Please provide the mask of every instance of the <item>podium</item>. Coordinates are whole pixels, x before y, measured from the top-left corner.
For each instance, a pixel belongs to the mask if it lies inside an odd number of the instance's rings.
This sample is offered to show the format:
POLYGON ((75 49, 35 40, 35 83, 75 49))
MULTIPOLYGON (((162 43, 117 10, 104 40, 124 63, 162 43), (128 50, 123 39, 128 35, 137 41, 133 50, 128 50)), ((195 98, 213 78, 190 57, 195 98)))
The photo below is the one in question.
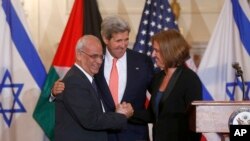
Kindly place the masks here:
POLYGON ((199 133, 218 133, 222 135, 230 134, 229 133, 229 126, 228 122, 231 114, 240 108, 250 108, 250 101, 193 101, 191 105, 191 113, 190 122, 189 120, 191 130, 192 130, 199 133))

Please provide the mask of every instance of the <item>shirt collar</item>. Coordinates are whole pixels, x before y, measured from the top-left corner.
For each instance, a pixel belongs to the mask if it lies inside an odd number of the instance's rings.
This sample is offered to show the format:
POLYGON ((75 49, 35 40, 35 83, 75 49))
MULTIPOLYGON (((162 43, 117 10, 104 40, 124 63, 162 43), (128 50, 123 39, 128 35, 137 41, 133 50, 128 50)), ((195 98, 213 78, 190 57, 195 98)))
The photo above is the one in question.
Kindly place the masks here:
MULTIPOLYGON (((109 62, 112 62, 114 57, 111 55, 106 46, 106 49, 105 60, 109 62)), ((128 52, 125 52, 123 56, 117 60, 118 62, 120 61, 124 62, 122 61, 126 61, 126 55, 127 57, 126 53, 128 52)))
POLYGON ((78 68, 87 76, 88 80, 92 83, 93 79, 94 78, 90 75, 82 68, 76 63, 74 65, 78 68))

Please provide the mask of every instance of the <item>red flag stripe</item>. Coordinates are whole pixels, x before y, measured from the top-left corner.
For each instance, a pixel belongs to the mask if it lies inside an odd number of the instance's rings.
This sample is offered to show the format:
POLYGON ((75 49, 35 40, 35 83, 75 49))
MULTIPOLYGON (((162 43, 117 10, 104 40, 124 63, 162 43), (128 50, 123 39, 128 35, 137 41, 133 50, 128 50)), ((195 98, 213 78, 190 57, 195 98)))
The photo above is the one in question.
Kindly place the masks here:
POLYGON ((53 61, 53 65, 56 66, 62 66, 68 67, 72 66, 75 60, 75 46, 77 41, 83 34, 83 26, 82 26, 84 22, 83 19, 83 0, 75 0, 68 22, 65 29, 55 56, 53 61))

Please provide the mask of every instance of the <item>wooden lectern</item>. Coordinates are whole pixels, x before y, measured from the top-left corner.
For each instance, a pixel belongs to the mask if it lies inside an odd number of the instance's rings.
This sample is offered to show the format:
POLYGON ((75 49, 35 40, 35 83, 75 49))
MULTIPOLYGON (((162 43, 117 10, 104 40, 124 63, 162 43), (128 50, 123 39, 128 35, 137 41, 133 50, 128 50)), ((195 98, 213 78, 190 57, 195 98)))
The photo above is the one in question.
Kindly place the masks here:
POLYGON ((250 101, 194 101, 193 103, 192 101, 190 120, 190 127, 193 131, 201 133, 219 133, 222 135, 229 134, 229 127, 228 123, 230 116, 232 113, 240 108, 250 108, 250 101))

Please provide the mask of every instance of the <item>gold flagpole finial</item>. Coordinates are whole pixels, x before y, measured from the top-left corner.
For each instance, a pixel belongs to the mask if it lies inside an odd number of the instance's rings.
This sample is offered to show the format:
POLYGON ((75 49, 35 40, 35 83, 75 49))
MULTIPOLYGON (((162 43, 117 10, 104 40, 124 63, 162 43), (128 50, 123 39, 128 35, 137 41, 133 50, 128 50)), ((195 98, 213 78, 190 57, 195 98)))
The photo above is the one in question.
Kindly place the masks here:
POLYGON ((172 0, 171 7, 173 11, 174 17, 175 15, 176 20, 178 20, 180 15, 180 11, 181 9, 179 3, 178 4, 177 0, 172 0))

